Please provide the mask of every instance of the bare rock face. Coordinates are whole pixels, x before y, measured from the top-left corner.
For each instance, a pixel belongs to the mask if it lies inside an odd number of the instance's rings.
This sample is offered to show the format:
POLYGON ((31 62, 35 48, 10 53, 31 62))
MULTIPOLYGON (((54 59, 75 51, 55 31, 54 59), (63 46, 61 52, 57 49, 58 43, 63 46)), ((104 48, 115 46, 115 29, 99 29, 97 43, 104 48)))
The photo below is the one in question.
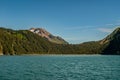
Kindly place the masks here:
POLYGON ((57 44, 68 44, 65 40, 58 36, 55 36, 50 33, 44 29, 42 28, 32 28, 28 31, 30 31, 40 36, 45 38, 49 41, 57 44))

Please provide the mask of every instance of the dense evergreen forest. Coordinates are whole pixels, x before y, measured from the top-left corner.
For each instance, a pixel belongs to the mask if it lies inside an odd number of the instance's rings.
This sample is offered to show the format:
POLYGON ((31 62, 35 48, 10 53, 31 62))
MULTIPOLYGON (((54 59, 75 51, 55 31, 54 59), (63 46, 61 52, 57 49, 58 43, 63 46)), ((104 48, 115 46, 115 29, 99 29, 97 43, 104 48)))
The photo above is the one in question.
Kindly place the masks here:
POLYGON ((120 54, 120 28, 118 28, 112 33, 102 40, 98 41, 95 41, 87 42, 80 44, 56 44, 49 41, 45 38, 41 37, 36 34, 33 33, 28 30, 18 30, 6 29, 1 27, 0 30, 0 54, 7 55, 13 55, 30 54, 120 54))

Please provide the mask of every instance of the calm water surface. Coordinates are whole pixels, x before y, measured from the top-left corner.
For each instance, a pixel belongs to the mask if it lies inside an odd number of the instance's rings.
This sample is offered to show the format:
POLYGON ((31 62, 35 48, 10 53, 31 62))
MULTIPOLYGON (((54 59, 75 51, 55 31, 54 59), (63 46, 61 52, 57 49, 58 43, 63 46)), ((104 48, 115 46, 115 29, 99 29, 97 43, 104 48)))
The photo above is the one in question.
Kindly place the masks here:
POLYGON ((0 80, 120 80, 120 56, 106 56, 96 55, 90 56, 86 55, 76 56, 69 55, 65 56, 34 56, 30 55, 32 56, 0 56, 0 80))

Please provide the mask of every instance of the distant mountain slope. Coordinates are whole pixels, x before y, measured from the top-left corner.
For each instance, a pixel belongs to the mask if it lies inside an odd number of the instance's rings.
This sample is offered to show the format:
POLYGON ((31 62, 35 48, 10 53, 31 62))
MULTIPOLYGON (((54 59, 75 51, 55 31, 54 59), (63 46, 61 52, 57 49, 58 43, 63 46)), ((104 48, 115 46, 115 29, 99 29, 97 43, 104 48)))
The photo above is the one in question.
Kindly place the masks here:
MULTIPOLYGON (((28 30, 14 30, 2 28, 0 28, 0 55, 13 55, 30 54, 109 54, 116 55, 116 54, 120 55, 120 28, 115 29, 115 31, 102 40, 98 41, 95 41, 85 42, 81 44, 62 44, 54 43, 48 40, 46 37, 49 37, 50 33, 45 31, 44 32, 42 28, 41 34, 36 34, 28 30), (43 33, 45 34, 42 34, 43 33)), ((38 31, 39 33, 39 30, 38 31)))
POLYGON ((102 40, 101 41, 102 46, 103 44, 103 49, 102 54, 120 54, 120 27, 119 27, 115 29, 112 33, 102 40))
POLYGON ((55 36, 50 33, 44 29, 42 28, 31 28, 30 31, 34 33, 39 35, 40 36, 45 38, 51 42, 59 44, 67 44, 69 43, 65 41, 65 40, 58 36, 55 36))

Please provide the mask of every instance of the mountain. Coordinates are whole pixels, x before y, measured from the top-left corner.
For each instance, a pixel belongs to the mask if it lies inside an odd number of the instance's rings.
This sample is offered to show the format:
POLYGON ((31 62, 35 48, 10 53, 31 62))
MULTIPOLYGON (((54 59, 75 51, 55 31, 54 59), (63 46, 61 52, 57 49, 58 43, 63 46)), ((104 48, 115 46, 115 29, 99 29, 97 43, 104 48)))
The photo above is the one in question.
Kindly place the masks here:
POLYGON ((120 28, 115 29, 112 33, 102 40, 96 41, 85 42, 80 44, 71 44, 65 43, 60 44, 53 42, 52 42, 48 39, 53 39, 49 36, 51 35, 54 36, 45 30, 40 28, 35 30, 36 29, 24 30, 15 30, 3 28, 0 28, 0 55, 13 55, 30 54, 104 54, 120 55, 120 28), (34 31, 31 31, 32 30, 34 31))
POLYGON ((119 27, 115 29, 112 33, 102 40, 99 42, 103 45, 103 49, 102 54, 120 54, 120 27, 119 27))
POLYGON ((2 28, 0 28, 0 42, 2 49, 1 47, 0 52, 6 55, 13 55, 18 54, 16 55, 21 54, 39 54, 44 53, 42 54, 49 52, 47 51, 49 47, 50 48, 54 47, 54 44, 49 42, 49 41, 44 38, 41 37, 35 34, 34 34, 31 32, 27 30, 17 30, 19 31, 15 30, 8 29, 2 28))
POLYGON ((42 37, 46 38, 48 41, 59 44, 67 44, 69 43, 65 41, 65 40, 58 36, 55 36, 50 33, 44 29, 42 28, 32 28, 28 31, 34 32, 33 33, 37 34, 42 37))

